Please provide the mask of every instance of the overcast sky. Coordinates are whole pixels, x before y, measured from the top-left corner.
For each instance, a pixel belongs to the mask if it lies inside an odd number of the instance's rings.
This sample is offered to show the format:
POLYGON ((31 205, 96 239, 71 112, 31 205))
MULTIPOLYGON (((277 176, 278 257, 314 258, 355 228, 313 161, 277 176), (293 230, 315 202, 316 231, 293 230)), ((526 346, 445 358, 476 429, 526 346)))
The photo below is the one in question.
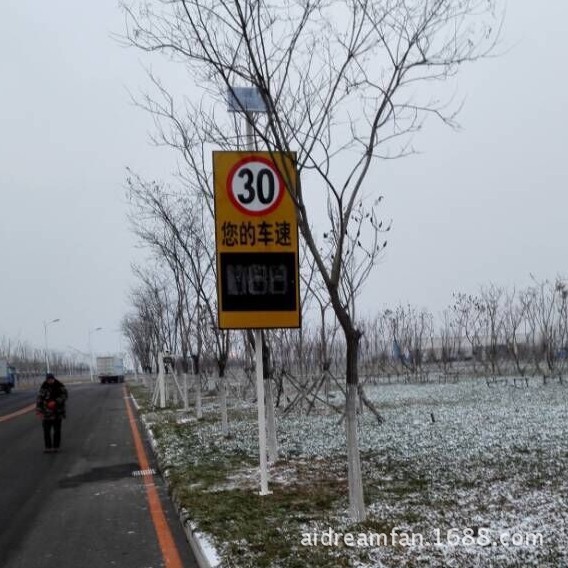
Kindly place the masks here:
MULTIPOLYGON (((132 284, 131 263, 144 258, 129 230, 124 185, 126 166, 158 178, 168 176, 169 158, 148 143, 151 119, 130 103, 128 91, 138 91, 146 85, 143 54, 120 47, 110 34, 123 31, 123 17, 115 2, 3 0, 0 22, 0 261, 0 336, 44 346, 44 321, 62 320, 48 327, 50 349, 87 351, 89 330, 104 328, 91 334, 95 352, 114 352, 123 347, 117 330, 128 307, 128 293, 132 284)), ((448 305, 455 291, 472 292, 491 282, 508 287, 529 285, 531 273, 541 280, 567 275, 568 160, 566 156, 568 81, 565 76, 568 26, 568 2, 561 0, 511 0, 503 33, 504 45, 511 49, 501 56, 464 69, 458 82, 458 93, 467 99, 459 121, 464 129, 458 133, 431 123, 414 141, 421 155, 380 165, 385 218, 394 220, 388 248, 363 297, 365 309, 373 310, 406 302, 438 312, 448 305)))

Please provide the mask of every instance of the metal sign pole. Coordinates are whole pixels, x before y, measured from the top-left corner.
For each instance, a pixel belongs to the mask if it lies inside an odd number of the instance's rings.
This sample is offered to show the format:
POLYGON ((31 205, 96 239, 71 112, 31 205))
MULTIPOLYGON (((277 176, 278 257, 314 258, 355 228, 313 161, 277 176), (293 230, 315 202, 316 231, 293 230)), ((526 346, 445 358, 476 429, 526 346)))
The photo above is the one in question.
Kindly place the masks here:
MULTIPOLYGON (((263 358, 262 333, 260 329, 255 329, 255 350, 257 401, 259 440, 260 466, 260 480, 261 484, 260 493, 261 496, 267 495, 271 493, 268 488, 268 471, 267 448, 265 405, 263 358)), ((253 135, 254 136, 252 113, 245 113, 246 121, 246 126, 247 148, 254 151, 253 135)))
POLYGON ((255 345, 257 400, 258 416, 259 438, 260 466, 260 476, 261 484, 260 495, 266 495, 271 493, 268 489, 267 441, 266 434, 265 401, 263 367, 262 341, 261 330, 256 328, 255 333, 255 345))

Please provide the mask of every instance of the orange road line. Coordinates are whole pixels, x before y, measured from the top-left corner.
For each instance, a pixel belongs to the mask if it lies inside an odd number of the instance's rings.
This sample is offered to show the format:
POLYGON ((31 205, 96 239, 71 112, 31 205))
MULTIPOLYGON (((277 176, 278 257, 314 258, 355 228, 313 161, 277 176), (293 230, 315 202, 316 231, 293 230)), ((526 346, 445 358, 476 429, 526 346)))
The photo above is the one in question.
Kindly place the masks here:
POLYGON ((0 417, 0 423, 3 422, 7 421, 16 417, 27 413, 35 409, 36 405, 35 404, 31 404, 31 405, 25 407, 17 411, 7 415, 0 417))
MULTIPOLYGON (((143 478, 148 502, 152 519, 158 539, 160 548, 165 562, 166 568, 184 568, 165 516, 156 488, 154 484, 152 475, 148 475, 143 478)), ((140 469, 146 471, 150 470, 150 466, 131 406, 128 401, 129 398, 126 387, 123 387, 125 395, 125 402, 135 446, 140 469)))

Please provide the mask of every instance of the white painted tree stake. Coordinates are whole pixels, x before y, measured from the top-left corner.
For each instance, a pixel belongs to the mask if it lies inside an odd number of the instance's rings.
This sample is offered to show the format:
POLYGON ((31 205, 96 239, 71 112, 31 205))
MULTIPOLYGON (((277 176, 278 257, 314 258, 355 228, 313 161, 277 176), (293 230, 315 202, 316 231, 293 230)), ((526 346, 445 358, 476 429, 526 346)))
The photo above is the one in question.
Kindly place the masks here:
POLYGON ((196 402, 195 400, 196 418, 200 421, 203 417, 202 402, 201 378, 200 372, 194 374, 194 379, 196 391, 196 402))
POLYGON ((183 376, 183 383, 184 385, 183 390, 184 394, 183 398, 184 402, 184 411, 188 412, 189 408, 189 397, 188 388, 189 390, 188 381, 188 373, 184 371, 183 376))
POLYGON ((274 404, 273 396, 272 392, 271 381, 267 379, 265 386, 265 393, 267 421, 268 457, 269 463, 275 463, 278 458, 278 446, 276 434, 276 424, 274 404))
POLYGON ((165 375, 165 371, 163 357, 163 353, 160 353, 158 357, 158 372, 157 385, 159 400, 159 408, 165 408, 166 404, 166 394, 165 375))
POLYGON ((221 410, 222 428, 223 436, 227 438, 229 435, 228 408, 227 407, 227 389, 226 385, 227 377, 220 377, 220 392, 221 410))

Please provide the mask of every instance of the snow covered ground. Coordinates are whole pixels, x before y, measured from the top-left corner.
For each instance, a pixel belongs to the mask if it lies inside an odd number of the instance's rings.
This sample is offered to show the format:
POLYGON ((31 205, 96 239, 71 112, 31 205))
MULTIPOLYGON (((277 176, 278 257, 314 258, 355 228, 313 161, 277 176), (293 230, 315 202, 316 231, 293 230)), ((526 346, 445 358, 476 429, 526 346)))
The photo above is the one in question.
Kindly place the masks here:
POLYGON ((258 438, 254 406, 234 403, 231 414, 231 438, 223 438, 215 404, 205 405, 205 420, 198 422, 178 414, 158 413, 146 416, 160 425, 156 429, 162 464, 201 531, 206 531, 229 566, 355 566, 362 567, 464 566, 568 566, 568 385, 556 382, 543 385, 541 380, 531 379, 528 386, 514 385, 512 380, 491 384, 482 379, 463 380, 454 384, 397 384, 369 386, 367 392, 386 420, 379 425, 371 413, 365 413, 360 420, 360 445, 369 517, 364 524, 354 525, 348 520, 344 429, 336 414, 315 413, 277 418, 280 461, 271 466, 271 496, 258 497, 258 438), (214 503, 220 495, 225 503, 239 497, 220 517, 214 503), (241 519, 242 508, 255 512, 258 517, 241 519), (258 520, 261 537, 247 529, 258 520), (273 553, 259 551, 259 542, 273 553), (217 469, 213 480, 209 469, 217 469))

